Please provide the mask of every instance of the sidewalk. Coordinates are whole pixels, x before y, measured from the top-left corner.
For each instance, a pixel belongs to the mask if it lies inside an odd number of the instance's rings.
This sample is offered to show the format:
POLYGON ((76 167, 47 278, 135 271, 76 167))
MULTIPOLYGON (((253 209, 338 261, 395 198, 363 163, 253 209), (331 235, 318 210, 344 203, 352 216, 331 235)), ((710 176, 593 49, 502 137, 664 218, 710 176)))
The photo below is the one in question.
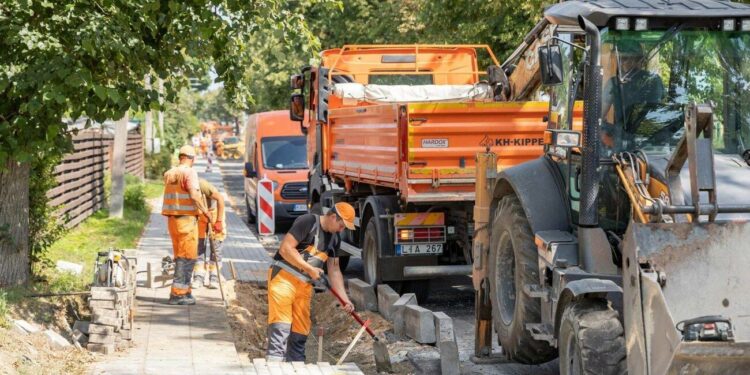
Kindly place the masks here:
MULTIPOLYGON (((198 302, 193 306, 167 306, 171 281, 165 287, 145 288, 146 272, 140 272, 138 276, 137 305, 133 335, 133 347, 126 352, 120 352, 107 356, 92 366, 90 374, 178 374, 182 375, 229 374, 333 373, 337 369, 329 364, 282 367, 270 366, 259 360, 253 361, 237 353, 219 289, 202 288, 192 291, 198 302)), ((222 275, 230 279, 229 260, 234 264, 238 280, 265 285, 270 256, 227 201, 226 217, 229 236, 223 247, 222 275)), ((148 262, 160 262, 163 257, 171 254, 171 241, 167 231, 166 220, 160 213, 160 207, 155 207, 137 249, 139 271, 144 271, 148 262)), ((200 159, 195 166, 201 177, 207 179, 226 195, 219 169, 216 162, 212 173, 203 173, 206 163, 200 159)), ((355 374, 361 373, 353 364, 346 364, 338 369, 339 373, 355 374)))

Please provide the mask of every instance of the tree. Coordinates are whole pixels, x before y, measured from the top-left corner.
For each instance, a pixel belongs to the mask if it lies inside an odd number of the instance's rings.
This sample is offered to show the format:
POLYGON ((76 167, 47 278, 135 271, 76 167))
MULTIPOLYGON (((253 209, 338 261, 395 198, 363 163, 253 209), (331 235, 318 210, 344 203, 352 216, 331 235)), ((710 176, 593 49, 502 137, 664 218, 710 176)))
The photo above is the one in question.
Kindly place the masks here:
POLYGON ((198 0, 187 2, 172 0, 70 0, 66 2, 20 0, 0 3, 0 101, 0 286, 25 282, 29 275, 29 185, 31 161, 52 158, 70 149, 70 135, 60 120, 65 116, 76 118, 84 115, 94 120, 118 119, 129 109, 159 108, 156 89, 146 90, 142 82, 144 75, 152 73, 165 80, 165 99, 173 102, 180 89, 188 84, 188 77, 204 77, 212 64, 233 103, 248 103, 250 98, 249 84, 245 81, 244 68, 255 56, 251 40, 270 33, 276 36, 282 45, 312 45, 316 39, 307 29, 302 15, 288 12, 282 0, 249 1, 241 0, 198 0))

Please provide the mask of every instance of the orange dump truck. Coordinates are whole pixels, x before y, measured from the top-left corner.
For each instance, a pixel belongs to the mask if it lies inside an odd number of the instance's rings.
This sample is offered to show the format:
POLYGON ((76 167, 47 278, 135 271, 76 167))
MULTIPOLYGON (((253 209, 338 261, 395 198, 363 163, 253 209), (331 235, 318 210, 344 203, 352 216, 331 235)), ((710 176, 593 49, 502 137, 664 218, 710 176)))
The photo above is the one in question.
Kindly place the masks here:
POLYGON ((420 301, 427 297, 430 278, 471 274, 471 249, 476 153, 489 149, 497 154, 499 167, 507 167, 539 157, 543 151, 543 138, 549 106, 547 102, 505 102, 511 95, 507 79, 491 50, 483 45, 353 45, 323 52, 320 66, 302 68, 302 73, 291 76, 292 88, 299 91, 291 96, 290 118, 299 122, 308 140, 308 158, 311 162, 307 200, 311 211, 323 212, 338 201, 348 201, 357 209, 357 230, 344 233, 343 255, 361 255, 365 281, 371 284, 386 282, 399 289, 417 293, 420 301), (486 70, 479 67, 480 52, 491 64, 486 70))

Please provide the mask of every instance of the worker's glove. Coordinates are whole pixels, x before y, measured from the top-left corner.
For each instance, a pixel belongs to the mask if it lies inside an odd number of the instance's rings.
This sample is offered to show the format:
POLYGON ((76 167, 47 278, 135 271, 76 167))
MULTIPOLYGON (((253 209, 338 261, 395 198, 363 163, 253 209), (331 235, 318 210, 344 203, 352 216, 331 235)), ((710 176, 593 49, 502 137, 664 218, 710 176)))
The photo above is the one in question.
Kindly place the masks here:
POLYGON ((221 233, 223 230, 223 222, 221 221, 216 221, 213 226, 213 231, 216 233, 221 233))

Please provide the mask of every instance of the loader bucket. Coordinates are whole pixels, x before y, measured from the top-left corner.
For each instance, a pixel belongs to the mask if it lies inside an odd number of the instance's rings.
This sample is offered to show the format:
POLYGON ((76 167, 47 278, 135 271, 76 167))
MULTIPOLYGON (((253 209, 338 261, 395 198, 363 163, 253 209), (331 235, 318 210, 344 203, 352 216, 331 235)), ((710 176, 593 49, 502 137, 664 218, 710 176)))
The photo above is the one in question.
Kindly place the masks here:
POLYGON ((681 223, 677 224, 630 224, 623 243, 623 261, 624 317, 629 373, 654 375, 669 374, 740 374, 750 369, 750 221, 700 224, 681 223), (732 319, 735 341, 684 341, 681 332, 675 327, 678 322, 708 315, 718 315, 732 319))

